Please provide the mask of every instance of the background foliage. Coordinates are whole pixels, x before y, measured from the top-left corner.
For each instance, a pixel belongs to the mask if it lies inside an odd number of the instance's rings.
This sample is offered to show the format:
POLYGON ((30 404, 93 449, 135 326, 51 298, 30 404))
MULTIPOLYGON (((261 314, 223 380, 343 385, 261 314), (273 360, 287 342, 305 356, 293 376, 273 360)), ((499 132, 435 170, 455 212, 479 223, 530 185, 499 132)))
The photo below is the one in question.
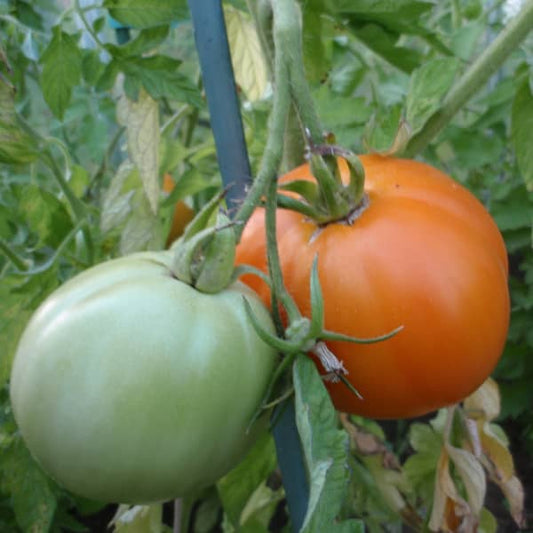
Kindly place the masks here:
MULTIPOLYGON (((32 460, 17 433, 8 402, 9 371, 17 340, 33 309, 63 281, 94 263, 136 250, 163 248, 176 201, 184 200, 196 210, 221 187, 186 2, 179 0, 30 1, 0 0, 0 403, 0 531, 84 531, 83 523, 100 532, 117 510, 72 496, 54 484, 32 460), (177 184, 171 193, 161 191, 162 175, 169 172, 177 184)), ((444 1, 304 0, 302 4, 305 67, 321 119, 341 143, 357 152, 389 149, 401 122, 407 122, 413 134, 422 129, 454 82, 507 24, 517 3, 492 0, 444 1)), ((528 489, 533 483, 532 465, 533 453, 533 327, 533 163, 530 136, 533 126, 533 39, 531 35, 420 156, 470 188, 492 213, 506 240, 511 268, 512 317, 508 343, 495 375, 501 391, 502 407, 497 421, 508 433, 518 472, 528 489)), ((400 531, 402 520, 417 528, 430 519, 435 471, 442 445, 439 416, 429 424, 419 421, 378 424, 363 420, 345 420, 353 449, 351 465, 356 481, 342 511, 348 517, 362 518, 370 531, 400 531)), ((186 508, 196 531, 281 531, 287 524, 271 439, 257 445, 249 458, 214 489, 194 497, 186 508)), ((269 62, 263 55, 247 4, 237 0, 224 3, 252 168, 256 169, 264 146, 271 94, 269 62)), ((132 520, 147 532, 169 516, 166 508, 119 509, 113 526, 125 532, 132 520)), ((487 506, 503 525, 511 523, 500 494, 489 490, 487 506)), ((482 530, 493 531, 495 525, 487 511, 483 516, 482 530)))

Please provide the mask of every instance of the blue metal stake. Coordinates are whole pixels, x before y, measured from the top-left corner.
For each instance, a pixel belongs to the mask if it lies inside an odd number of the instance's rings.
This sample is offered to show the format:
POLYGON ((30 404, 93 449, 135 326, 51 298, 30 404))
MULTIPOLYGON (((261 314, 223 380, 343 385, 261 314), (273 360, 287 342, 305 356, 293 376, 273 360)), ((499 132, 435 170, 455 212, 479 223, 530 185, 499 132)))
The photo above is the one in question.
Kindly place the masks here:
POLYGON ((220 171, 225 186, 229 188, 226 198, 230 209, 244 196, 245 187, 251 182, 251 173, 241 118, 224 18, 221 1, 217 0, 188 0, 193 21, 196 46, 202 71, 202 76, 210 114, 211 126, 215 140, 220 171))
MULTIPOLYGON (((219 165, 224 185, 231 186, 228 192, 228 200, 235 203, 244 197, 246 188, 252 178, 245 141, 222 8, 220 0, 188 0, 194 26, 195 38, 211 120, 211 126, 215 140, 219 165)), ((290 399, 273 414, 273 430, 279 466, 281 471, 293 530, 297 532, 301 529, 307 508, 309 492, 307 475, 300 441, 296 425, 294 400, 290 399)))

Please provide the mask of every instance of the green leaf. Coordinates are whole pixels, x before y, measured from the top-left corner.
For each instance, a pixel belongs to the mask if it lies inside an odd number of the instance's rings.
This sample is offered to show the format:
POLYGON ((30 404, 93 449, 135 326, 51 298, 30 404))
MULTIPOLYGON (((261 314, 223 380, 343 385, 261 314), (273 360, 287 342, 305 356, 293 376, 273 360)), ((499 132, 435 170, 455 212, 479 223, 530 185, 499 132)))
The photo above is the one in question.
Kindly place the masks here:
POLYGON ((47 533, 50 529, 57 503, 52 484, 30 455, 21 438, 17 438, 3 454, 0 463, 1 467, 0 472, 2 490, 11 495, 12 503, 18 524, 23 532, 47 533))
POLYGON ((224 12, 228 38, 232 59, 232 63, 236 82, 250 101, 260 100, 265 94, 268 81, 268 68, 262 52, 261 44, 254 23, 247 13, 226 5, 224 12))
POLYGON ((302 37, 303 52, 306 75, 311 83, 317 83, 322 81, 327 78, 330 67, 329 57, 332 50, 330 50, 334 35, 330 21, 324 17, 320 11, 320 6, 316 6, 321 2, 312 1, 302 2, 303 18, 303 27, 304 29, 302 37))
POLYGON ((100 60, 100 50, 86 50, 88 49, 82 51, 82 75, 85 82, 91 85, 95 85, 101 76, 105 68, 104 64, 100 60))
POLYGON ((393 1, 387 0, 327 0, 327 4, 331 10, 345 14, 355 13, 360 17, 371 17, 375 19, 389 22, 396 25, 402 21, 406 24, 409 19, 419 17, 433 8, 433 2, 412 0, 397 0, 393 1))
POLYGON ((130 26, 134 28, 146 28, 161 25, 166 25, 172 22, 176 22, 182 19, 188 18, 188 12, 186 0, 105 0, 102 6, 108 9, 111 16, 125 26, 130 26))
POLYGON ((435 474, 443 443, 442 437, 429 425, 418 423, 413 423, 409 430, 409 442, 416 452, 408 458, 404 466, 404 471, 408 479, 411 484, 419 494, 425 494, 428 499, 433 493, 435 481, 435 474))
POLYGON ((412 73, 406 105, 406 119, 412 131, 413 135, 420 131, 429 118, 437 111, 443 98, 446 94, 454 81, 457 70, 459 66, 459 61, 455 58, 438 58, 427 62, 412 73))
POLYGON ((531 148, 531 136, 533 129, 533 95, 527 79, 517 89, 513 103, 512 114, 511 139, 515 152, 519 169, 529 191, 533 191, 533 151, 531 148))
POLYGON ((14 187, 14 191, 15 195, 18 200, 17 209, 20 214, 21 219, 23 219, 33 233, 38 236, 37 247, 48 246, 52 248, 56 248, 72 228, 72 223, 71 218, 64 204, 58 199, 57 195, 43 189, 36 185, 31 184, 14 187))
POLYGON ((151 52, 162 44, 169 34, 169 26, 164 25, 141 30, 137 36, 122 46, 108 45, 106 48, 115 55, 124 57, 139 56, 144 53, 151 52))
POLYGON ((41 77, 41 86, 44 97, 52 112, 61 120, 70 101, 73 88, 79 83, 81 76, 82 55, 78 47, 76 39, 63 31, 58 24, 53 29, 52 39, 40 59, 43 66, 41 77))
POLYGON ((228 474, 218 482, 217 487, 225 512, 232 523, 236 528, 241 522, 241 516, 243 511, 254 492, 260 485, 274 470, 276 466, 276 459, 274 443, 270 434, 265 434, 254 446, 242 462, 228 474))
POLYGON ((220 179, 215 176, 210 176, 203 173, 196 167, 191 167, 180 175, 176 181, 173 191, 163 203, 163 206, 168 207, 173 207, 177 201, 205 190, 209 188, 220 186, 220 179))
POLYGON ((376 152, 384 152, 389 150, 393 144, 402 122, 402 105, 396 105, 387 109, 386 112, 382 111, 378 114, 373 115, 366 125, 363 138, 363 142, 367 151, 376 152))
POLYGON ((295 390, 295 398, 296 422, 304 453, 310 488, 307 512, 301 529, 301 533, 346 532, 364 532, 364 526, 360 521, 352 520, 339 523, 336 521, 348 486, 349 474, 347 466, 348 440, 347 434, 338 428, 337 414, 314 363, 307 356, 303 355, 296 359, 293 369, 293 378, 295 390))
MULTIPOLYGON (((126 75, 124 87, 129 98, 136 101, 141 85, 155 99, 167 98, 188 103, 196 107, 201 107, 203 103, 199 90, 187 77, 177 70, 181 62, 166 56, 157 55, 148 57, 137 57, 120 60, 118 64, 118 69, 123 71, 126 75)), ((104 73, 106 81, 116 75, 114 67, 109 73, 104 73)))
POLYGON ((455 55, 459 58, 465 61, 470 60, 475 50, 476 45, 486 29, 486 22, 482 20, 477 20, 465 25, 460 28, 453 34, 452 39, 451 47, 455 55))
POLYGON ((16 286, 19 281, 14 278, 3 278, 0 287, 0 341, 2 348, 2 352, 0 358, 0 386, 3 386, 8 380, 10 373, 13 359, 19 339, 32 312, 25 308, 24 302, 21 300, 20 295, 12 294, 12 288, 16 286))
POLYGON ((13 358, 21 335, 32 313, 48 294, 54 290, 58 284, 56 269, 50 269, 40 274, 32 276, 26 279, 18 275, 2 276, 0 286, 0 344, 2 348, 0 352, 0 386, 4 385, 9 377, 13 358))

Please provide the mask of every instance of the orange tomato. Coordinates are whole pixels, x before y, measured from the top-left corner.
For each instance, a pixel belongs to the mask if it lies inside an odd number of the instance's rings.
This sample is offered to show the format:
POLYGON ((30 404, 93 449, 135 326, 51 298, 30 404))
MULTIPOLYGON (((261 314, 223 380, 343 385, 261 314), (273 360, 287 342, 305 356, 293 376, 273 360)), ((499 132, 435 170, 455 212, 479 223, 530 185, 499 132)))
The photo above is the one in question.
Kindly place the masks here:
MULTIPOLYGON (((193 218, 195 214, 194 210, 188 206, 185 202, 180 200, 176 204, 174 209, 172 221, 166 242, 167 249, 176 239, 182 235, 186 226, 193 218)), ((174 189, 175 184, 170 174, 165 172, 164 176, 162 188, 164 192, 169 193, 174 189)))
MULTIPOLYGON (((504 242, 493 220, 483 206, 469 191, 437 169, 420 162, 373 155, 360 157, 366 173, 365 190, 369 204, 351 225, 333 223, 321 228, 300 213, 279 209, 277 216, 277 238, 285 285, 304 315, 310 316, 309 284, 312 259, 318 254, 319 275, 324 297, 325 329, 361 338, 380 336, 402 325, 402 330, 390 339, 370 345, 334 342, 327 344, 349 371, 347 377, 364 398, 359 400, 343 383, 325 383, 338 410, 376 418, 400 418, 415 417, 460 401, 482 384, 494 368, 502 352, 508 329, 510 306, 507 282, 508 264, 504 242)), ((257 209, 247 224, 237 251, 237 264, 252 264, 266 272, 266 254, 263 209, 257 209)), ((248 275, 242 278, 269 304, 268 287, 257 277, 248 275)), ((313 179, 308 165, 303 165, 286 174, 281 180, 313 179)), ((347 179, 347 167, 340 161, 341 174, 347 179)))

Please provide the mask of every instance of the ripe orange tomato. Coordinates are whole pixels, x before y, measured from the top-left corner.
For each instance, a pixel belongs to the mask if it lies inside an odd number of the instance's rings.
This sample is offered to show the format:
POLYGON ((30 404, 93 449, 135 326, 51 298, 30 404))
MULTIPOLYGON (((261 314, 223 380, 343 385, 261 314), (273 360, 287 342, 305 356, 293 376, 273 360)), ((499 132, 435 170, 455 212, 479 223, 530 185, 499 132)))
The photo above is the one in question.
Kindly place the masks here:
MULTIPOLYGON (((183 234, 184 230, 187 225, 193 218, 195 213, 193 209, 188 206, 184 201, 181 200, 176 203, 173 214, 173 218, 167 238, 166 243, 167 248, 179 237, 183 234)), ((162 190, 169 194, 174 188, 175 184, 170 174, 166 173, 164 175, 162 190)))
MULTIPOLYGON (((309 284, 312 261, 316 254, 323 293, 326 329, 361 338, 380 336, 402 325, 402 330, 390 339, 370 345, 331 341, 328 346, 344 364, 349 373, 347 377, 364 398, 359 400, 343 383, 326 383, 337 410, 378 418, 401 418, 414 417, 460 401, 482 384, 494 368, 501 354, 507 336, 510 308, 507 280, 508 264, 504 242, 493 220, 483 206, 469 191, 437 169, 420 162, 373 155, 361 156, 366 176, 365 189, 369 204, 352 224, 331 223, 321 228, 304 216, 292 211, 279 209, 277 216, 277 237, 285 284, 303 314, 310 317, 309 284)), ((266 272, 266 256, 263 209, 257 209, 247 224, 237 251, 237 264, 252 264, 266 272)), ((269 290, 259 278, 249 275, 242 278, 269 304, 269 290)), ((308 165, 303 165, 286 174, 281 180, 313 179, 308 165)), ((341 175, 347 180, 348 168, 340 161, 341 175)))

